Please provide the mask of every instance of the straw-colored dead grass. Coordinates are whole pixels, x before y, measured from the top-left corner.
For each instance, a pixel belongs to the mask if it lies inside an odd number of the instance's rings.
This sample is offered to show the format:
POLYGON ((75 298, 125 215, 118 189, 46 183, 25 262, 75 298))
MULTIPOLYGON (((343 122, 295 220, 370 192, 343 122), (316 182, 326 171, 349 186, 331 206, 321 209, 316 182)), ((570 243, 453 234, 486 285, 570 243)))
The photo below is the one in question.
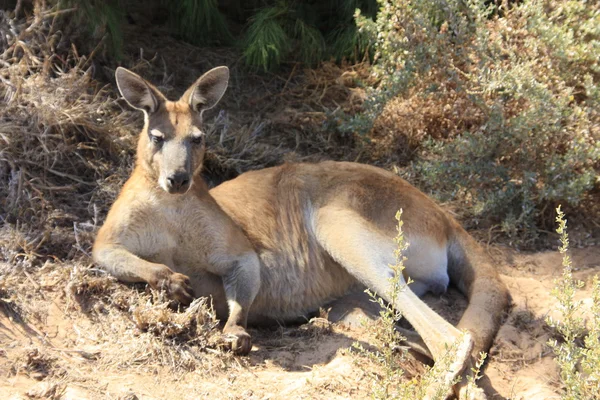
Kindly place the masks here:
POLYGON ((423 142, 430 139, 451 139, 461 134, 475 126, 482 124, 485 118, 480 108, 476 107, 468 97, 467 93, 455 91, 445 87, 440 87, 434 94, 430 93, 423 87, 418 87, 411 90, 411 94, 404 98, 398 97, 391 100, 387 103, 381 115, 377 118, 369 135, 373 141, 373 158, 378 159, 393 159, 403 165, 415 158, 415 153, 420 149, 423 142))
POLYGON ((13 365, 10 372, 12 374, 25 374, 36 380, 41 380, 50 375, 60 375, 61 371, 56 367, 57 358, 43 352, 37 347, 30 347, 21 350, 19 355, 13 365))
POLYGON ((1 35, 8 40, 0 50, 0 96, 4 103, 0 116, 0 215, 18 234, 4 228, 0 235, 0 244, 11 253, 6 260, 14 262, 16 258, 41 259, 50 258, 61 259, 74 257, 79 251, 86 252, 88 246, 79 240, 78 231, 90 231, 114 197, 117 189, 123 181, 128 163, 131 159, 132 134, 125 129, 127 120, 132 114, 121 109, 110 92, 92 79, 88 59, 79 56, 74 48, 70 48, 56 23, 56 11, 36 8, 35 16, 27 20, 8 19, 10 25, 0 24, 1 35))
MULTIPOLYGON (((57 338, 64 342, 71 342, 78 348, 77 355, 93 362, 99 368, 115 369, 135 367, 151 371, 167 368, 176 374, 203 368, 213 368, 215 373, 227 367, 233 359, 227 352, 227 343, 220 333, 219 325, 208 299, 204 298, 197 299, 183 311, 179 310, 159 292, 122 285, 102 271, 80 264, 58 264, 47 262, 43 267, 29 267, 0 264, 0 303, 3 313, 24 326, 29 326, 27 321, 63 325, 71 334, 57 338)), ((36 379, 42 379, 59 371, 61 375, 72 374, 72 367, 57 356, 55 346, 44 340, 35 347, 25 349, 17 356, 12 368, 12 374, 25 374, 36 379)), ((23 328, 27 332, 33 333, 32 329, 23 328)))
POLYGON ((148 289, 142 292, 137 289, 119 284, 104 272, 86 268, 81 265, 70 270, 69 281, 65 288, 67 309, 68 314, 76 318, 82 312, 94 323, 94 342, 104 343, 108 350, 101 351, 99 358, 100 365, 115 365, 119 367, 126 367, 134 365, 149 368, 169 366, 174 372, 191 371, 212 362, 207 353, 220 355, 224 360, 229 357, 225 355, 227 344, 220 333, 219 324, 210 303, 210 299, 204 298, 197 299, 184 310, 180 310, 160 292, 148 289))

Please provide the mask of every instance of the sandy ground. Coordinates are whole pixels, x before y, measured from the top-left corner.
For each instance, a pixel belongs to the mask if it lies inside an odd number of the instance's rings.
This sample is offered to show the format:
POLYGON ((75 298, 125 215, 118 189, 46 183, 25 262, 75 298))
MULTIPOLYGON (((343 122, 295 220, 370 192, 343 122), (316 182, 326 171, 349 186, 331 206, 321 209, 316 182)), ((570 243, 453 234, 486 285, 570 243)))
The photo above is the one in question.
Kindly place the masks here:
MULTIPOLYGON (((255 345, 249 357, 236 357, 211 349, 200 352, 194 368, 180 368, 169 364, 168 356, 159 363, 149 362, 142 349, 138 361, 116 362, 119 356, 126 360, 128 354, 114 354, 124 350, 119 345, 135 339, 131 336, 116 337, 98 333, 111 329, 111 323, 92 317, 92 313, 73 309, 64 293, 64 276, 47 273, 25 276, 24 285, 38 294, 32 297, 41 316, 24 320, 15 311, 15 303, 0 302, 0 399, 51 398, 58 399, 350 399, 370 398, 373 371, 361 366, 362 361, 349 350, 356 340, 368 346, 370 335, 364 327, 351 327, 341 324, 330 325, 322 320, 296 327, 251 329, 255 345)), ((561 274, 561 258, 557 252, 523 254, 504 248, 490 247, 489 251, 497 262, 512 296, 513 304, 491 350, 482 384, 492 399, 558 399, 558 371, 547 343, 552 333, 543 320, 554 313, 556 301, 550 295, 554 279, 561 274)), ((573 261, 576 268, 575 277, 587 283, 577 296, 584 300, 589 298, 592 275, 600 273, 600 246, 572 250, 573 261)), ((454 322, 459 319, 466 300, 454 290, 443 296, 426 298, 432 307, 454 322)), ((423 370, 423 364, 410 356, 407 361, 407 372, 413 374, 423 370)), ((126 322, 127 310, 120 313, 126 322)))

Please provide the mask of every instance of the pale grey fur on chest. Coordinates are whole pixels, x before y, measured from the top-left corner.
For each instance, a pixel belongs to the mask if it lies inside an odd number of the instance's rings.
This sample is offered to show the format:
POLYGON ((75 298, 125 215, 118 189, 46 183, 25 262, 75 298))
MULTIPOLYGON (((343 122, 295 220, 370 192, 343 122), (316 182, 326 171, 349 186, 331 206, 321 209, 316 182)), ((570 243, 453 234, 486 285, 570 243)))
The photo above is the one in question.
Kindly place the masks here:
POLYGON ((202 229, 205 219, 200 205, 190 201, 168 206, 150 202, 144 209, 145 218, 140 218, 145 222, 130 231, 133 232, 128 235, 126 246, 132 249, 141 257, 148 260, 165 264, 179 272, 196 269, 200 263, 206 260, 206 255, 198 245, 201 235, 205 234, 206 229, 202 229))

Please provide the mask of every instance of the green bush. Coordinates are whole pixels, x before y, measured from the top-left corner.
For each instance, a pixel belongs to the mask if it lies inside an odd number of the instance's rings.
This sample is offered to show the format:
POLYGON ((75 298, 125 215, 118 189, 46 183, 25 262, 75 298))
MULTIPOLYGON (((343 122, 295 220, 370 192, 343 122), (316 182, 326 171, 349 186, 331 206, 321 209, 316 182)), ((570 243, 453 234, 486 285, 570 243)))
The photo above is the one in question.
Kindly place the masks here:
MULTIPOLYGON (((598 88, 600 65, 600 11, 590 2, 542 0, 526 0, 500 12, 482 1, 436 0, 401 0, 392 2, 380 0, 380 10, 375 21, 358 16, 358 25, 371 39, 376 50, 374 72, 379 79, 378 85, 371 89, 362 113, 343 121, 342 130, 358 132, 367 137, 375 121, 384 112, 395 112, 390 101, 400 99, 417 104, 427 102, 436 104, 440 109, 455 108, 459 98, 462 107, 449 117, 459 121, 477 115, 459 134, 429 131, 420 142, 421 157, 410 166, 410 173, 420 177, 424 187, 442 200, 461 200, 474 217, 484 216, 501 225, 504 232, 526 245, 536 239, 541 215, 546 208, 561 202, 576 206, 597 182, 600 157, 600 92, 598 88)), ((403 127, 400 120, 396 130, 401 136, 403 127)))
POLYGON ((316 44, 315 54, 320 54, 323 50, 323 41, 320 33, 313 28, 307 26, 299 19, 294 21, 290 16, 291 11, 288 3, 282 2, 272 7, 264 8, 256 13, 250 20, 244 43, 244 54, 247 64, 255 68, 261 68, 265 70, 271 70, 278 66, 284 58, 288 56, 292 49, 292 33, 299 33, 300 38, 316 44), (303 26, 298 29, 291 29, 297 25, 303 26))
POLYGON ((225 17, 219 10, 217 0, 181 0, 173 2, 171 1, 164 3, 171 11, 170 23, 173 29, 177 32, 188 42, 198 45, 205 45, 218 44, 225 45, 232 42, 233 38, 229 30, 225 17))
POLYGON ((295 2, 287 0, 279 0, 258 10, 249 20, 242 44, 246 64, 254 69, 271 70, 278 66, 285 60, 299 61, 309 66, 315 66, 319 61, 332 57, 339 61, 344 58, 356 60, 366 51, 366 43, 358 32, 353 17, 356 9, 363 9, 366 14, 371 16, 375 15, 376 9, 374 0, 336 0, 295 2))
POLYGON ((555 287, 551 293, 558 301, 560 316, 559 320, 555 320, 549 317, 546 322, 557 331, 562 341, 550 340, 548 344, 554 351, 560 370, 560 375, 564 389, 562 398, 567 400, 588 399, 595 398, 600 392, 600 279, 595 275, 593 282, 593 288, 591 318, 586 324, 582 316, 582 302, 574 300, 577 290, 583 286, 583 282, 574 280, 572 273, 573 269, 570 257, 567 254, 569 244, 564 214, 558 206, 556 220, 558 224, 557 232, 560 236, 561 244, 559 250, 563 257, 563 273, 561 278, 555 280, 555 287))

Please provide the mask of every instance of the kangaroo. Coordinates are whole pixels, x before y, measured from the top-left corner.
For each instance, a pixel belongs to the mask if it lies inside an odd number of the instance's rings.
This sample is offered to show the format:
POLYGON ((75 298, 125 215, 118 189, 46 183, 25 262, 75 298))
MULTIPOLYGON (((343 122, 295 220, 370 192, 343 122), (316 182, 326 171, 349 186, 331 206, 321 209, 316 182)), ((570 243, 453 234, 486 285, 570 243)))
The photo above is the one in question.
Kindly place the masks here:
MULTIPOLYGON (((474 239, 449 215, 424 194, 393 173, 372 166, 346 162, 324 162, 316 164, 288 164, 245 173, 210 190, 200 175, 206 148, 202 122, 202 112, 216 106, 227 88, 229 76, 228 67, 217 67, 205 73, 176 101, 169 101, 157 88, 134 73, 122 68, 116 70, 116 80, 120 93, 133 108, 143 111, 145 124, 139 137, 134 170, 111 208, 94 244, 93 257, 96 263, 123 282, 145 282, 183 304, 189 304, 195 296, 212 295, 219 315, 227 320, 222 331, 233 339, 232 351, 244 355, 251 350, 251 338, 246 330, 247 324, 269 319, 293 320, 359 287, 368 287, 394 306, 415 328, 436 361, 443 356, 450 345, 456 345, 458 353, 446 379, 448 387, 457 375, 468 376, 474 355, 490 348, 508 301, 508 292, 487 256, 474 239), (418 298, 426 292, 443 293, 451 280, 469 298, 469 304, 456 329, 418 298), (396 224, 394 214, 403 208, 404 233, 410 245, 405 273, 415 282, 393 299, 388 279, 393 275, 396 224)), ((455 387, 459 397, 466 397, 464 382, 455 387)), ((485 398, 482 391, 474 397, 485 398)))

